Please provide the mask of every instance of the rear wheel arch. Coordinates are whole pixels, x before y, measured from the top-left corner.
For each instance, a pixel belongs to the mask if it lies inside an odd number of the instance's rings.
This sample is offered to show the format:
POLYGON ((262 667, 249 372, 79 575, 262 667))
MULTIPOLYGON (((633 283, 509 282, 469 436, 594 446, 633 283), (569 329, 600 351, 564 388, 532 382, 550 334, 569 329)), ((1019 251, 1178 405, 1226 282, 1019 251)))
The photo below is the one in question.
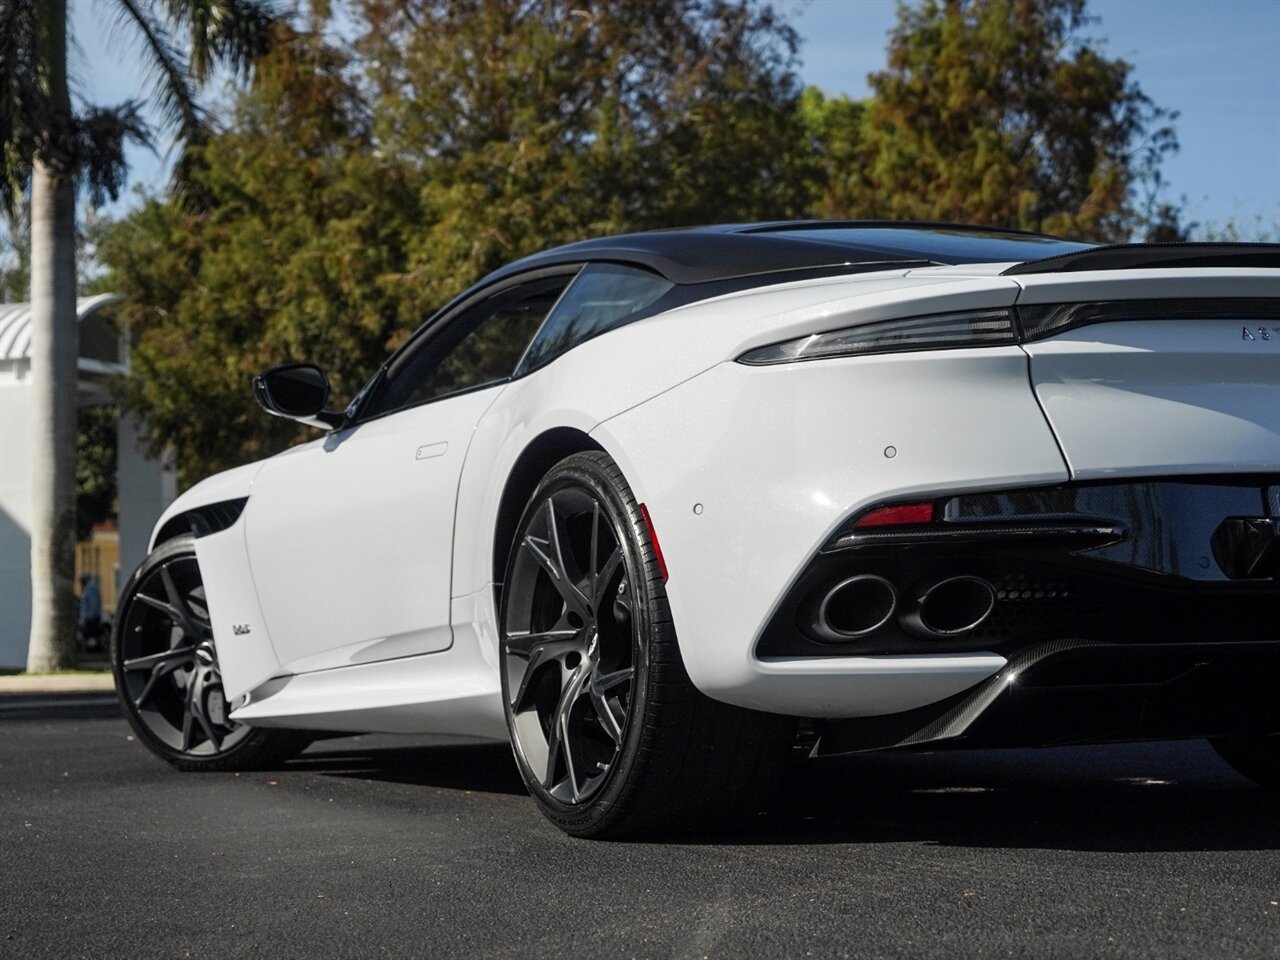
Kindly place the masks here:
POLYGON ((592 451, 606 452, 602 446, 581 430, 568 427, 556 427, 541 433, 528 444, 512 466, 503 489, 495 522, 492 563, 495 610, 500 602, 501 587, 515 534, 526 505, 548 471, 562 460, 576 453, 592 451))

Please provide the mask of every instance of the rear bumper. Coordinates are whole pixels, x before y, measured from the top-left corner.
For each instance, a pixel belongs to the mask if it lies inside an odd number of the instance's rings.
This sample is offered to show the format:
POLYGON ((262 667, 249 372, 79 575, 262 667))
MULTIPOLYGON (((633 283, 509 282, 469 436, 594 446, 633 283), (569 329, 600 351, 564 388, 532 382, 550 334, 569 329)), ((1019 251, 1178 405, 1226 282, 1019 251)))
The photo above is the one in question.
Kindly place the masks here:
POLYGON ((755 653, 772 664, 843 654, 860 659, 994 655, 1004 661, 984 680, 935 702, 826 725, 818 749, 825 753, 940 744, 1011 746, 1280 732, 1280 533, 1266 540, 1280 507, 1280 477, 1273 475, 1079 484, 934 498, 929 521, 887 528, 858 526, 856 519, 834 534, 797 580, 763 632, 755 653), (841 638, 814 621, 820 598, 859 577, 881 577, 897 597, 894 613, 874 629, 841 638), (921 628, 921 611, 932 584, 966 579, 988 585, 992 603, 973 627, 942 635, 921 628), (1258 533, 1252 538, 1235 536, 1242 525, 1258 533))
POLYGON ((1280 498, 1280 475, 1090 483, 918 498, 931 513, 930 521, 884 527, 860 527, 857 516, 834 534, 805 567, 766 626, 755 649, 760 658, 996 653, 1011 661, 1028 648, 1071 640, 1089 643, 1148 644, 1224 641, 1280 642, 1280 498), (897 595, 893 614, 882 625, 854 636, 836 636, 814 621, 833 588, 857 577, 880 577, 897 595), (919 622, 934 585, 960 580, 986 584, 991 608, 957 619, 956 626, 978 619, 970 628, 930 632, 919 622))
POLYGON ((894 748, 1053 746, 1071 744, 1280 733, 1280 642, 1233 642, 1115 644, 1068 640, 1034 646, 1013 657, 997 674, 968 691, 920 709, 888 716, 828 721, 821 728, 815 754, 830 755, 894 748))

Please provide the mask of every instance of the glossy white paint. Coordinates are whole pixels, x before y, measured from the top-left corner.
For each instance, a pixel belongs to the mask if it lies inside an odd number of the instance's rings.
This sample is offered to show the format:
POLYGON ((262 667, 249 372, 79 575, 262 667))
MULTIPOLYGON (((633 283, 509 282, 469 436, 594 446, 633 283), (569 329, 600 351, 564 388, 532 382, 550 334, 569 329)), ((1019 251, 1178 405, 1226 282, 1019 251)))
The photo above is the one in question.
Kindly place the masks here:
MULTIPOLYGON (((1243 321, 1146 320, 1084 327, 1027 345, 1034 387, 1075 478, 1201 474, 1208 472, 1259 472, 1280 466, 1280 332, 1271 340, 1245 338, 1243 321)), ((1280 297, 1280 280, 1267 270, 1163 270, 1113 274, 1085 273, 1069 277, 1041 276, 1021 278, 1026 288, 1018 303, 1044 303, 1145 298, 1280 297)))
POLYGON ((473 428, 503 388, 494 387, 435 401, 334 433, 267 462, 254 481, 252 495, 242 518, 249 558, 267 627, 285 672, 309 672, 447 650, 452 641, 449 604, 454 511, 459 477, 473 428), (423 447, 439 450, 438 456, 418 456, 423 447))
MULTIPOLYGON (((237 527, 197 543, 216 620, 220 656, 231 694, 253 690, 234 716, 252 724, 344 730, 427 731, 503 737, 492 588, 495 520, 511 470, 530 443, 548 430, 571 427, 611 452, 653 517, 670 571, 669 593, 683 654, 695 683, 710 695, 749 707, 810 716, 866 716, 911 709, 954 694, 995 673, 1005 662, 995 654, 756 660, 756 637, 799 570, 840 523, 872 501, 920 492, 974 490, 1064 481, 1069 475, 1056 439, 1076 458, 1095 457, 1088 423, 1061 409, 1114 390, 1078 363, 1137 361, 1167 380, 1195 362, 1197 332, 1160 368, 1161 340, 1056 338, 1043 344, 866 357, 751 369, 732 361, 745 350, 802 335, 895 317, 1032 302, 1154 296, 1278 296, 1276 271, 1119 271, 1115 273, 1002 277, 996 265, 977 265, 798 282, 717 298, 649 318, 580 345, 549 366, 508 385, 415 408, 204 482, 177 500, 162 520, 201 503, 249 495, 249 506, 237 527), (266 627, 256 646, 228 634, 228 624, 254 615, 255 585, 266 627), (1039 396, 1060 434, 1056 438, 1029 382, 1036 370, 1039 396)), ((1145 462, 1223 471, 1245 461, 1280 470, 1280 459, 1256 442, 1275 436, 1274 421, 1212 406, 1208 376, 1194 406, 1240 427, 1178 457, 1170 393, 1114 450, 1143 439, 1168 452, 1145 462)), ((1246 365, 1265 402, 1274 367, 1246 365)), ((1116 407, 1103 405, 1109 430, 1125 429, 1116 407)), ((1227 377, 1227 350, 1214 376, 1227 377)))
POLYGON ((405 733, 429 732, 506 740, 499 688, 494 684, 496 674, 475 645, 456 646, 445 652, 283 677, 266 683, 254 692, 249 703, 232 712, 235 719, 256 726, 294 727, 327 731, 405 733))
POLYGON ((781 693, 789 689, 788 701, 802 691, 804 699, 804 715, 812 717, 839 717, 883 715, 907 709, 904 704, 928 704, 955 695, 995 674, 1006 664, 1005 658, 996 654, 955 655, 894 656, 773 659, 761 659, 754 668, 756 675, 749 684, 755 690, 742 690, 734 698, 738 701, 759 697, 762 706, 781 700, 781 693))
MULTIPOLYGON (((936 690, 983 679, 975 665, 935 657, 894 658, 893 673, 918 676, 920 685, 897 684, 896 695, 866 699, 866 685, 830 682, 833 659, 798 663, 781 672, 769 669, 751 655, 757 636, 797 574, 843 521, 873 501, 942 489, 957 491, 1059 482, 1068 478, 1062 458, 1027 383, 1027 358, 1017 346, 829 360, 765 367, 728 363, 604 424, 593 433, 617 459, 652 516, 670 572, 668 591, 687 669, 695 683, 707 694, 745 707, 811 716, 859 716, 913 708, 937 700, 936 690)), ((879 672, 875 657, 842 662, 841 676, 879 672)), ((993 674, 1004 661, 996 657, 984 661, 993 674)))
POLYGON ((245 547, 243 525, 238 523, 223 531, 196 539, 196 554, 202 572, 212 628, 218 647, 224 691, 229 701, 233 701, 254 686, 279 672, 280 660, 266 630, 245 547), (249 628, 247 633, 236 630, 237 626, 249 628))
POLYGON ((1222 471, 1245 473, 1274 470, 1280 462, 1280 335, 1270 342, 1244 340, 1240 320, 1111 323, 1079 329, 1027 347, 1036 391, 1060 443, 1075 479, 1125 476, 1188 475, 1222 471))

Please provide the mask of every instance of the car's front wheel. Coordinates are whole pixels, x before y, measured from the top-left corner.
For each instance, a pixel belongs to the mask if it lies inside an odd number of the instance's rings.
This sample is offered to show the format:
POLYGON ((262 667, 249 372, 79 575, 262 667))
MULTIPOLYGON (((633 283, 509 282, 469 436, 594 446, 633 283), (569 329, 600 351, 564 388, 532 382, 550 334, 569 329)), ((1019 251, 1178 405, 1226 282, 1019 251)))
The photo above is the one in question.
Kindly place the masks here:
POLYGON ((256 768, 278 763, 299 753, 311 740, 304 731, 255 729, 231 720, 223 689, 201 573, 191 536, 183 536, 162 544, 146 559, 125 586, 115 620, 110 652, 117 693, 127 718, 139 740, 157 756, 184 770, 232 770, 256 768))
POLYGON ((544 814, 571 835, 604 838, 738 821, 761 810, 794 741, 795 721, 713 702, 694 687, 684 669, 668 607, 664 582, 645 516, 615 462, 601 451, 567 457, 548 472, 526 507, 512 545, 501 597, 501 677, 506 719, 521 774, 544 814))

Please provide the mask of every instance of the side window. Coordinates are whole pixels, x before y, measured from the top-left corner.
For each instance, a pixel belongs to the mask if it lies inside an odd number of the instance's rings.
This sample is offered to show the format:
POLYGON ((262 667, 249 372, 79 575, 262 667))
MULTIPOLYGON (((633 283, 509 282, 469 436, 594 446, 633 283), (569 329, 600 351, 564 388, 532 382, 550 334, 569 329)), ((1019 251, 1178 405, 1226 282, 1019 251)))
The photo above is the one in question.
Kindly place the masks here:
POLYGON ((645 269, 607 263, 592 263, 583 268, 559 302, 532 344, 519 372, 524 373, 546 364, 583 341, 640 318, 643 310, 672 289, 673 284, 662 277, 645 269))
POLYGON ((541 279, 504 290, 446 320, 438 330, 429 331, 393 362, 378 393, 366 407, 371 415, 379 415, 509 378, 544 318, 572 278, 571 274, 541 279))

